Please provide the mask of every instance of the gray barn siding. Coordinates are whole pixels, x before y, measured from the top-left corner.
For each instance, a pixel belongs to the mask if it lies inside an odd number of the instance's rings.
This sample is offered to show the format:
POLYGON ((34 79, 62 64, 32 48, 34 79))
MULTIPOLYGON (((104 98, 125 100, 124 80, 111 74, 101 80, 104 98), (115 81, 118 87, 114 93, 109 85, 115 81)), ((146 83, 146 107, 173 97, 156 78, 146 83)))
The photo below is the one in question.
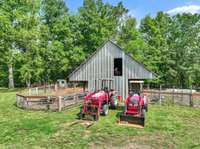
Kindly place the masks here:
MULTIPOLYGON (((139 63, 135 61, 129 56, 124 53, 119 47, 110 41, 107 42, 107 43, 103 45, 100 49, 98 49, 94 55, 83 64, 76 70, 69 75, 69 81, 88 81, 88 90, 92 91, 93 90, 95 89, 95 79, 96 81, 96 89, 101 89, 101 79, 113 79, 113 83, 112 85, 113 89, 118 91, 120 95, 124 98, 126 98, 128 94, 128 79, 151 79, 154 77, 153 73, 146 69, 144 66, 139 63), (122 58, 123 60, 123 76, 114 76, 114 58, 122 58)), ((108 83, 109 86, 109 80, 107 83, 108 83)))

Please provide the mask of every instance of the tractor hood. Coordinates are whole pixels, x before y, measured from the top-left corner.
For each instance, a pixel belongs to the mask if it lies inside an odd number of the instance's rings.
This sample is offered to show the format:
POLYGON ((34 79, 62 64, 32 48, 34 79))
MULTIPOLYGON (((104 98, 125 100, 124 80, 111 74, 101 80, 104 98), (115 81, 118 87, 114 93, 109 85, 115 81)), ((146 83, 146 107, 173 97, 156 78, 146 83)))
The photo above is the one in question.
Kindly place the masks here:
POLYGON ((133 96, 135 95, 131 96, 130 100, 138 100, 139 101, 140 100, 140 96, 138 95, 133 96))
POLYGON ((104 96, 105 96, 105 92, 103 91, 99 91, 101 92, 98 92, 92 95, 91 97, 94 98, 98 98, 104 96))

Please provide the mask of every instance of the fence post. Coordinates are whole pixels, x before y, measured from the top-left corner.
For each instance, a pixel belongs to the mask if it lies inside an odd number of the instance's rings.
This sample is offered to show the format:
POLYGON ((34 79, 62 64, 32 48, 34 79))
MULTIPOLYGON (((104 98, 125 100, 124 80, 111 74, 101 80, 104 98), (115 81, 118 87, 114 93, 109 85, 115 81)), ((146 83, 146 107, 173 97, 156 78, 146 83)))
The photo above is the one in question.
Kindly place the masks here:
POLYGON ((162 86, 160 84, 159 94, 160 106, 162 103, 161 94, 162 86))
POLYGON ((17 95, 16 94, 17 106, 19 106, 20 101, 20 97, 17 95))
POLYGON ((55 92, 57 92, 58 88, 57 82, 54 87, 55 92))
POLYGON ((44 90, 45 95, 47 92, 47 83, 45 81, 44 90))
POLYGON ((62 108, 62 98, 63 97, 59 96, 58 101, 58 111, 61 112, 62 108))
POLYGON ((27 97, 26 96, 25 100, 23 96, 23 100, 26 101, 25 104, 23 102, 23 106, 25 106, 25 108, 28 108, 29 104, 29 102, 28 104, 29 98, 27 97))
POLYGON ((150 88, 150 85, 148 83, 147 85, 147 90, 151 89, 150 88))
POLYGON ((29 97, 31 95, 31 91, 29 87, 28 89, 28 93, 29 97))
POLYGON ((190 107, 193 107, 193 99, 192 86, 190 90, 190 96, 189 94, 190 98, 190 107))
POLYGON ((49 92, 51 92, 51 88, 50 83, 48 87, 49 92))
POLYGON ((75 91, 76 86, 74 82, 73 84, 73 88, 75 91))
POLYGON ((38 87, 36 87, 36 95, 38 95, 38 87))
MULTIPOLYGON (((150 89, 149 84, 147 84, 147 95, 149 95, 150 94, 149 89, 149 87, 150 89)), ((146 99, 149 100, 149 98, 146 99)))
POLYGON ((182 92, 181 96, 181 100, 183 103, 183 87, 181 86, 182 91, 181 94, 182 92))
POLYGON ((172 101, 173 105, 175 103, 174 99, 175 101, 174 97, 175 99, 174 95, 175 97, 175 87, 173 85, 173 90, 172 101))

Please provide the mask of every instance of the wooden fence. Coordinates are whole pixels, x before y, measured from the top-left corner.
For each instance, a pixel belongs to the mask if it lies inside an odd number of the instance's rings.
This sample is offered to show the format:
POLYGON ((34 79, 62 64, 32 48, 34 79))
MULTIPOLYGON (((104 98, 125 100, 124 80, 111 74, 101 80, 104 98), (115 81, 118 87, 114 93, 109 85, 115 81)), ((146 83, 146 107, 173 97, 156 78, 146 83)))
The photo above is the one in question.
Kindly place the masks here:
POLYGON ((47 95, 51 94, 51 93, 56 91, 57 89, 57 85, 55 84, 49 84, 51 85, 46 85, 37 87, 29 88, 23 90, 19 92, 19 94, 29 96, 36 96, 47 95))
POLYGON ((147 94, 147 97, 150 103, 168 104, 174 104, 185 105, 193 107, 200 107, 200 93, 198 92, 194 92, 193 90, 189 90, 185 91, 184 90, 180 91, 177 91, 174 89, 169 91, 167 90, 144 90, 143 93, 147 94))
POLYGON ((75 94, 71 94, 64 96, 27 96, 19 94, 16 94, 16 98, 17 106, 24 109, 39 110, 45 110, 60 111, 63 109, 68 108, 72 106, 80 104, 83 102, 83 97, 87 94, 85 93, 73 93, 75 94))

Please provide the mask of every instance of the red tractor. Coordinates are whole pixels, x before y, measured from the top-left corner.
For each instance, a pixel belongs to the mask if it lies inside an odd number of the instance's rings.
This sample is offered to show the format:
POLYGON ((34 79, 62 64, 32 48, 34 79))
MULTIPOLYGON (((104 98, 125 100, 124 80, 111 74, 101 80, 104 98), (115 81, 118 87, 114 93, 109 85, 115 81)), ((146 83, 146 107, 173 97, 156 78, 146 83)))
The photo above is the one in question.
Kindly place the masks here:
POLYGON ((117 106, 118 102, 117 95, 116 97, 116 92, 112 90, 108 91, 107 87, 106 89, 97 91, 95 92, 90 93, 86 96, 84 98, 84 102, 81 111, 81 119, 84 119, 86 115, 92 116, 94 120, 98 120, 99 119, 99 115, 101 114, 106 116, 107 115, 109 110, 109 106, 115 108, 117 106))
POLYGON ((124 123, 133 124, 139 125, 144 127, 145 121, 145 113, 146 113, 148 109, 146 100, 146 96, 142 97, 140 95, 136 94, 130 94, 126 100, 125 101, 125 107, 123 112, 121 113, 120 118, 120 123, 124 123))

